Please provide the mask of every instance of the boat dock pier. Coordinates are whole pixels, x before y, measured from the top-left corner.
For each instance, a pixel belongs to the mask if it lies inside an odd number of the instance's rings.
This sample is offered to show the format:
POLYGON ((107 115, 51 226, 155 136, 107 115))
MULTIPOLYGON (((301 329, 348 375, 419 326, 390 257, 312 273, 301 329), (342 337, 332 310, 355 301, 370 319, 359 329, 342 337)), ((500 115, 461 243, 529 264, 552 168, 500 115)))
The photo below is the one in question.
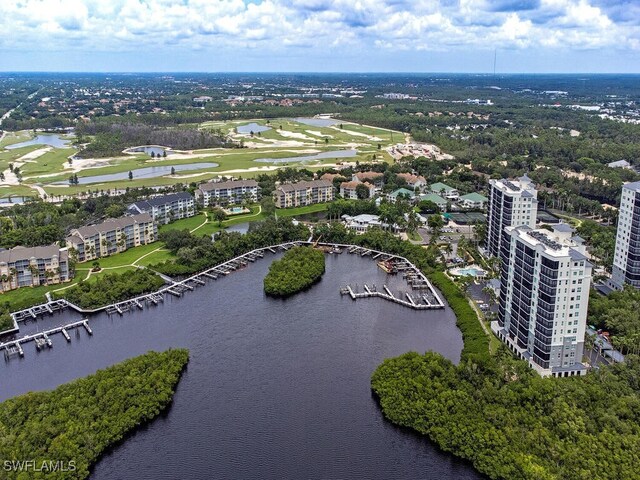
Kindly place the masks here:
POLYGON ((18 355, 22 358, 24 355, 23 344, 33 341, 36 346, 36 350, 40 352, 44 347, 53 348, 53 343, 50 337, 61 332, 67 342, 72 341, 67 331, 75 328, 84 327, 91 336, 93 332, 90 329, 87 318, 82 320, 30 335, 6 342, 0 344, 0 351, 4 350, 5 360, 9 360, 12 356, 18 355))
POLYGON ((66 300, 60 299, 62 300, 53 300, 44 304, 38 305, 22 310, 14 312, 11 315, 16 322, 23 322, 28 320, 35 319, 40 315, 47 314, 52 314, 57 311, 60 311, 69 306, 69 304, 66 300))
POLYGON ((359 292, 357 286, 353 287, 349 285, 340 288, 340 293, 343 295, 348 295, 354 300, 361 298, 379 297, 407 307, 412 308, 417 310, 436 309, 444 308, 444 306, 430 301, 426 298, 422 297, 415 300, 409 292, 405 293, 407 300, 394 296, 390 290, 386 285, 383 285, 384 292, 378 291, 375 285, 371 287, 365 284, 363 287, 364 292, 359 292))

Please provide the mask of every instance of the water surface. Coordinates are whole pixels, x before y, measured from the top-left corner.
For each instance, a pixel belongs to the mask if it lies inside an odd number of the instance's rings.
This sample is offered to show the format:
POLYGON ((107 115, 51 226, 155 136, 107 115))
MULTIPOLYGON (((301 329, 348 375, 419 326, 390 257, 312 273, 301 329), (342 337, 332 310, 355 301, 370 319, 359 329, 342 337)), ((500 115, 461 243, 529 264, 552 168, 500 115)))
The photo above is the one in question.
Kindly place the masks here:
MULTIPOLYGON (((285 301, 266 297, 261 285, 273 255, 176 299, 168 296, 165 305, 110 318, 103 314, 92 317, 93 338, 81 330, 68 345, 60 335, 53 336, 54 348, 37 354, 33 344, 25 345, 25 357, 0 365, 1 400, 31 390, 48 389, 147 351, 183 346, 190 349, 190 362, 179 384, 170 410, 125 440, 97 463, 91 478, 99 480, 281 479, 481 479, 468 464, 440 451, 427 440, 385 421, 370 388, 370 375, 383 360, 409 351, 435 350, 457 362, 463 345, 452 311, 416 311, 376 298, 354 301, 339 294, 340 284, 388 284, 395 293, 401 289, 402 279, 385 275, 373 260, 345 253, 327 257, 327 270, 321 281, 312 288, 285 301)), ((78 319, 68 312, 28 325, 30 330, 78 319)))
POLYGON ((271 127, 260 125, 255 122, 239 126, 236 127, 237 132, 241 134, 250 134, 251 132, 255 133, 267 131, 271 129, 271 127))
POLYGON ((339 123, 339 120, 334 119, 330 118, 310 118, 300 117, 295 119, 295 121, 303 124, 318 127, 329 127, 339 123))
POLYGON ((56 134, 40 134, 30 140, 19 143, 6 146, 5 148, 9 150, 16 149, 33 145, 46 145, 58 148, 61 148, 69 146, 70 142, 68 139, 63 139, 60 135, 56 134))
MULTIPOLYGON (((176 172, 205 169, 206 168, 213 168, 219 166, 219 164, 210 162, 208 163, 198 163, 183 165, 166 165, 140 168, 132 170, 133 179, 150 178, 163 176, 171 173, 171 169, 174 168, 176 172)), ((83 177, 78 177, 79 184, 99 183, 120 180, 126 180, 130 177, 128 171, 116 173, 83 177)), ((59 181, 54 184, 65 184, 65 181, 59 181)))

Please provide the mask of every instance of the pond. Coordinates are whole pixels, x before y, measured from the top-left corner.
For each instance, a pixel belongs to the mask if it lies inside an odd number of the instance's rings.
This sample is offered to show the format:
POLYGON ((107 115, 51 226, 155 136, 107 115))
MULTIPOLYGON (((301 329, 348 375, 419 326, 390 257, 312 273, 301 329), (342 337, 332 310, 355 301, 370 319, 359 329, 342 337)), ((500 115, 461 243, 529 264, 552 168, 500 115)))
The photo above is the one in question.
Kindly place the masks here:
MULTIPOLYGON (((1 197, 0 200, 0 205, 4 206, 12 204, 21 204, 23 203, 27 200, 32 198, 34 197, 14 196, 10 196, 6 197, 1 197)), ((1 191, 0 189, 0 193, 1 195, 1 191)))
POLYGON ((34 138, 30 140, 19 143, 6 146, 5 148, 9 150, 16 149, 33 145, 46 145, 58 148, 66 147, 70 145, 70 140, 64 139, 58 134, 39 134, 34 138))
POLYGON ((308 162, 326 159, 349 158, 357 156, 357 151, 352 149, 353 150, 344 150, 323 152, 311 155, 282 158, 262 158, 253 160, 257 162, 270 163, 278 164, 279 163, 302 162, 308 162))
POLYGON ((329 127, 339 123, 341 121, 330 118, 312 118, 300 117, 295 119, 296 122, 311 126, 320 127, 329 127))
POLYGON ((165 152, 167 156, 174 154, 175 152, 168 147, 156 146, 140 146, 138 147, 131 147, 125 150, 125 153, 144 153, 150 156, 152 153, 156 156, 162 157, 165 152))
POLYGON ((236 127, 237 132, 241 134, 250 134, 251 132, 255 133, 267 131, 271 129, 271 127, 260 125, 254 122, 247 124, 236 127))
MULTIPOLYGON (((168 295, 160 306, 119 316, 91 315, 92 338, 83 331, 72 333, 68 344, 61 335, 52 336, 54 347, 37 353, 33 344, 25 344, 25 357, 0 363, 0 400, 33 390, 49 389, 123 360, 153 350, 181 347, 190 349, 190 362, 178 384, 172 405, 162 415, 115 446, 94 466, 92 480, 223 479, 369 479, 373 480, 436 479, 481 479, 469 464, 441 451, 426 439, 386 422, 370 387, 370 375, 383 360, 411 350, 421 352, 432 349, 457 362, 463 346, 452 310, 416 311, 375 297, 355 301, 339 294, 340 285, 387 284, 392 291, 399 291, 403 278, 387 276, 373 260, 345 253, 326 257, 327 270, 319 284, 284 301, 264 296, 262 281, 274 256, 270 254, 241 270, 200 287, 179 300, 168 295)), ((69 311, 28 324, 41 329, 81 318, 69 311)))
MULTIPOLYGON (((165 165, 141 168, 132 170, 133 179, 150 178, 163 176, 171 173, 171 169, 174 168, 176 172, 179 172, 209 168, 213 168, 220 165, 216 163, 196 163, 184 165, 165 165)), ((79 185, 94 183, 99 183, 120 180, 128 180, 129 176, 129 171, 116 173, 83 177, 78 177, 79 185)), ((69 183, 66 181, 59 181, 54 184, 64 184, 69 183)))

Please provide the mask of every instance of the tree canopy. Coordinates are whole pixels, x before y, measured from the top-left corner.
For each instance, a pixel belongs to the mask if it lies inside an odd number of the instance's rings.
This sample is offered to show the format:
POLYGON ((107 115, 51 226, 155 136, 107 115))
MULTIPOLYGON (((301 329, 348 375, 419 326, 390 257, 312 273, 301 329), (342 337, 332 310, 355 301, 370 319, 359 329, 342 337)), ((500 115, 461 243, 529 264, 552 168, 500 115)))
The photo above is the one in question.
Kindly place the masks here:
POLYGON ((48 472, 22 471, 17 467, 7 470, 4 462, 2 478, 11 479, 83 479, 89 476, 89 468, 109 446, 123 439, 126 433, 153 419, 171 402, 175 387, 188 360, 188 350, 176 349, 160 353, 152 352, 130 359, 89 376, 61 386, 52 391, 42 392, 33 392, 7 400, 0 405, 0 458, 5 462, 35 461, 36 467, 41 468, 44 462, 58 462, 58 468, 64 468, 69 471, 48 472))

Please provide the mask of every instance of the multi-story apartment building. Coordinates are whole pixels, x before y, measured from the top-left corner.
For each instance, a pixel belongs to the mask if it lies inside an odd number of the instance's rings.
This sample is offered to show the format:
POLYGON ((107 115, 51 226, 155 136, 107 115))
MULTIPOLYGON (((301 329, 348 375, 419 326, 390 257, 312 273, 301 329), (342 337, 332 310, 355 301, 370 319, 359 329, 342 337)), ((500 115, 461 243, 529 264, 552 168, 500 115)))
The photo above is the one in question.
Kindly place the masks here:
POLYGON ((66 240, 67 248, 76 255, 79 262, 88 261, 122 252, 132 247, 147 244, 153 242, 157 239, 157 227, 149 213, 127 216, 114 219, 108 219, 99 224, 87 226, 72 230, 66 240))
POLYGON ((366 182, 373 185, 378 188, 382 187, 384 183, 384 174, 380 172, 368 171, 358 172, 352 175, 352 181, 362 183, 366 182))
POLYGON ((279 185, 276 189, 274 195, 275 203, 278 208, 296 207, 332 201, 334 198, 334 191, 332 182, 325 180, 316 180, 312 181, 303 181, 295 183, 279 185))
POLYGON ((199 185, 195 192, 196 200, 205 207, 215 205, 225 206, 240 203, 245 199, 255 203, 258 199, 258 183, 254 180, 232 180, 234 181, 213 182, 209 182, 199 185))
POLYGON ((375 194, 375 186, 367 182, 349 181, 351 182, 342 182, 340 185, 340 194, 343 198, 348 199, 358 199, 357 193, 357 189, 359 185, 364 185, 368 190, 368 198, 372 198, 375 194))
POLYGON ((632 182, 624 185, 622 189, 621 202, 619 212, 616 237, 615 252, 613 262, 612 277, 609 283, 613 288, 622 289, 625 283, 640 289, 640 182, 632 182))
POLYGON ((195 216, 195 204, 193 196, 187 192, 179 192, 135 202, 129 206, 127 212, 132 215, 144 213, 149 213, 154 221, 160 225, 169 223, 174 220, 195 216))
POLYGON ((501 242, 504 237, 504 228, 525 225, 535 229, 537 213, 537 191, 528 176, 525 175, 517 180, 490 180, 488 207, 487 232, 486 247, 488 254, 492 256, 499 256, 501 242))
POLYGON ((28 247, 19 246, 11 249, 0 251, 0 285, 2 292, 26 286, 35 286, 60 283, 72 279, 72 274, 69 268, 68 253, 66 248, 61 248, 56 245, 28 247))
POLYGON ((531 366, 543 376, 567 376, 580 375, 586 372, 582 360, 592 265, 588 262, 582 238, 572 236, 573 230, 566 224, 557 224, 553 232, 543 229, 532 229, 528 226, 506 227, 504 239, 501 244, 501 281, 498 318, 490 327, 520 358, 527 360, 531 366))

